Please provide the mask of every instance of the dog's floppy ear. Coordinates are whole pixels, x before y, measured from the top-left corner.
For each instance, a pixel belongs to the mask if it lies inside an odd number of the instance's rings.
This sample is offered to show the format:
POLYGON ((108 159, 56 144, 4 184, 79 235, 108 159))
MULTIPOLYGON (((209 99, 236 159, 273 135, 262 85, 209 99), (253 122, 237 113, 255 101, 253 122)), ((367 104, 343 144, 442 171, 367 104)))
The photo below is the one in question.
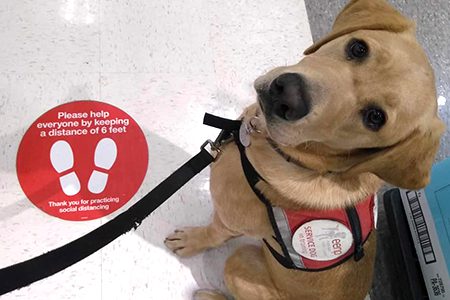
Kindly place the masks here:
POLYGON ((425 187, 429 183, 431 167, 434 161, 435 156, 439 148, 440 138, 445 129, 445 127, 440 119, 436 115, 426 126, 426 128, 417 128, 405 139, 394 145, 370 155, 365 161, 354 166, 346 172, 351 176, 367 172, 373 173, 386 182, 399 187, 407 189, 417 189, 425 187))
POLYGON ((384 30, 394 32, 403 32, 412 28, 414 28, 414 24, 397 11, 384 0, 352 0, 337 17, 331 32, 326 36, 304 51, 304 55, 312 54, 322 46, 332 40, 343 35, 359 30, 384 30))

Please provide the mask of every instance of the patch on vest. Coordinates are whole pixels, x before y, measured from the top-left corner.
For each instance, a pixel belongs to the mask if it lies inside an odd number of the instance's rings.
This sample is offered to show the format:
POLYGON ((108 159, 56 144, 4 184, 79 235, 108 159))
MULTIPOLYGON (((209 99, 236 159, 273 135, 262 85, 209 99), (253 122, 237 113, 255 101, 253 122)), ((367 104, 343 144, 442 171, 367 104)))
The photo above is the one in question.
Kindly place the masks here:
POLYGON ((319 261, 327 261, 335 259, 347 253, 351 248, 353 241, 353 237, 351 231, 343 224, 339 222, 331 220, 314 220, 305 223, 298 228, 293 235, 292 240, 292 244, 295 251, 302 256, 308 259, 319 261))

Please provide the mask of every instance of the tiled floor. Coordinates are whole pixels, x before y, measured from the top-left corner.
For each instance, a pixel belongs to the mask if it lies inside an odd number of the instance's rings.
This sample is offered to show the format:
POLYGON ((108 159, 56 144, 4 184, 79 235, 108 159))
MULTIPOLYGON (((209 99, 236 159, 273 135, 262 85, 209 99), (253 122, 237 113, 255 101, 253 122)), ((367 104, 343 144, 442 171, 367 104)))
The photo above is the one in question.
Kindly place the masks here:
MULTIPOLYGON (((86 233, 125 210, 197 151, 204 140, 215 136, 217 131, 201 125, 203 113, 207 111, 232 118, 237 116, 243 107, 255 100, 252 81, 268 69, 278 65, 294 63, 300 59, 302 50, 312 42, 303 1, 286 0, 276 5, 271 1, 249 1, 229 2, 205 0, 184 1, 110 0, 1 0, 0 8, 0 140, 0 268, 35 256, 62 245, 86 233), (45 214, 30 203, 22 191, 17 179, 15 164, 19 143, 26 130, 37 117, 59 104, 82 99, 95 99, 107 102, 121 108, 137 121, 145 133, 149 147, 149 164, 147 176, 137 195, 120 210, 102 219, 82 222, 65 221, 45 214)), ((208 171, 197 177, 142 223, 138 230, 121 237, 94 255, 56 275, 1 297, 1 299, 78 299, 190 299, 192 291, 198 288, 218 287, 223 289, 222 270, 225 257, 242 241, 234 241, 221 248, 207 252, 192 259, 180 260, 167 252, 162 243, 165 236, 178 226, 207 223, 211 209, 208 188, 208 171)))
MULTIPOLYGON (((329 28, 332 20, 345 1, 306 1, 308 16, 303 1, 286 0, 275 3, 271 1, 165 0, 1 0, 0 8, 0 154, 0 268, 32 257, 64 244, 86 233, 125 210, 197 151, 203 141, 216 135, 217 131, 201 125, 203 113, 207 111, 229 117, 236 117, 242 108, 254 100, 252 81, 260 74, 274 66, 293 63, 299 60, 303 49, 311 43, 310 23, 313 37, 317 38, 329 28), (16 155, 21 138, 32 122, 43 113, 59 104, 81 99, 96 99, 112 104, 124 110, 138 122, 145 134, 149 147, 149 163, 147 175, 137 195, 120 210, 102 219, 82 222, 64 221, 41 212, 24 196, 16 176, 16 155)), ((1 297, 1 299, 75 299, 79 300, 114 299, 190 299, 193 289, 213 287, 223 289, 222 272, 224 260, 238 244, 249 241, 236 240, 194 258, 180 260, 167 252, 162 243, 164 237, 176 227, 207 223, 211 209, 208 188, 208 172, 204 171, 142 223, 138 230, 128 233, 85 260, 47 279, 1 297)), ((392 0, 394 4, 418 21, 419 39, 424 42, 437 72, 441 116, 448 123, 450 119, 449 66, 450 51, 448 34, 444 29, 449 27, 449 7, 445 0, 434 1, 426 6, 419 0, 392 0)), ((374 299, 387 299, 393 292, 383 264, 377 280, 374 299)), ((450 156, 449 138, 447 133, 438 158, 450 156)), ((385 253, 382 249, 380 258, 382 264, 385 253)))

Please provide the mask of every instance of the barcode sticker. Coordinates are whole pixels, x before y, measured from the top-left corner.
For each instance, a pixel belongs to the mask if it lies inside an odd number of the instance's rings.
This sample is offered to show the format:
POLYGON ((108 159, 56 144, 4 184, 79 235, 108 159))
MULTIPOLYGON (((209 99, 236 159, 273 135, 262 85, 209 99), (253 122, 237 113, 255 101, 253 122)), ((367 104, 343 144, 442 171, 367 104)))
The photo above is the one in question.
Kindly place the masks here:
POLYGON ((427 197, 424 190, 415 191, 400 189, 400 193, 404 209, 415 248, 422 272, 424 280, 430 300, 450 300, 449 285, 450 280, 447 269, 441 246, 427 197))
POLYGON ((436 263, 436 258, 431 241, 430 236, 428 229, 419 200, 418 195, 416 191, 407 191, 406 196, 412 216, 417 234, 424 259, 425 264, 436 263))

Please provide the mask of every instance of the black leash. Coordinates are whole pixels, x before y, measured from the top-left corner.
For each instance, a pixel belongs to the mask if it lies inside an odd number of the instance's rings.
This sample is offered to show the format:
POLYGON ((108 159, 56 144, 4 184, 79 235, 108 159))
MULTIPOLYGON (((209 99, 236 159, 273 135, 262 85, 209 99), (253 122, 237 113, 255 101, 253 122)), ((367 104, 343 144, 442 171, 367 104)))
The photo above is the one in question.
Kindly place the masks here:
MULTIPOLYGON (((220 154, 219 146, 228 140, 234 139, 240 152, 243 171, 252 189, 261 201, 266 205, 271 223, 275 222, 270 202, 265 197, 255 186, 260 181, 265 181, 252 166, 245 153, 245 148, 239 140, 239 131, 242 121, 225 119, 209 114, 205 114, 203 123, 222 130, 215 142, 208 140, 201 147, 201 151, 178 169, 130 208, 105 224, 85 235, 63 246, 31 259, 5 268, 0 269, 0 296, 12 291, 29 285, 34 282, 48 277, 82 260, 105 246, 123 234, 138 227, 144 219, 197 174, 217 159, 220 154), (209 144, 214 155, 210 154, 205 148, 209 144)), ((280 254, 264 241, 278 261, 287 268, 292 268, 293 263, 287 254, 287 250, 281 241, 281 235, 274 225, 275 239, 281 246, 284 256, 280 254)), ((352 227, 358 229, 355 239, 356 246, 355 261, 363 257, 359 219, 352 222, 352 227)))
POLYGON ((208 140, 202 146, 200 152, 183 165, 145 196, 127 210, 105 224, 85 235, 63 246, 31 259, 2 269, 0 269, 0 295, 4 294, 29 285, 34 282, 43 279, 63 270, 87 257, 105 246, 123 234, 138 227, 144 219, 191 179, 215 160, 220 152, 215 143, 208 140), (215 157, 206 150, 208 143, 213 151, 218 151, 215 157))

